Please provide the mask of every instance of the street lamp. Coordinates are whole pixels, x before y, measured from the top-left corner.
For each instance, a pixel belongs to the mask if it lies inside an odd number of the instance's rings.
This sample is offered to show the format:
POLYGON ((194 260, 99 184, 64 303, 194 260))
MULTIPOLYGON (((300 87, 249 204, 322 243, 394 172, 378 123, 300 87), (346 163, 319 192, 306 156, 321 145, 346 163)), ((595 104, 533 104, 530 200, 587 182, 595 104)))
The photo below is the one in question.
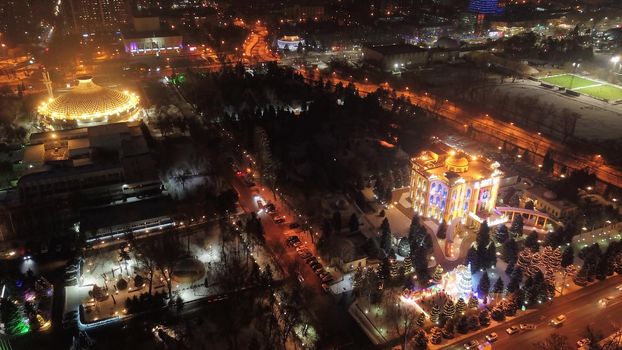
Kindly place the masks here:
POLYGON ((573 62, 572 64, 573 68, 573 73, 571 77, 571 80, 569 89, 572 90, 574 78, 576 73, 576 70, 580 67, 580 63, 573 62))

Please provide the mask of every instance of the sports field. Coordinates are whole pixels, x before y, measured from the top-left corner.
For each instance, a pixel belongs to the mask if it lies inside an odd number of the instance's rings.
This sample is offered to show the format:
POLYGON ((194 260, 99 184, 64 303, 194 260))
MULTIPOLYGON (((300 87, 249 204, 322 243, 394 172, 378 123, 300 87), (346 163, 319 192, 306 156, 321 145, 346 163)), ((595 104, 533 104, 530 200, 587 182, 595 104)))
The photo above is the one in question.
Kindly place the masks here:
POLYGON ((613 101, 622 99, 622 88, 612 84, 601 82, 577 75, 569 74, 562 74, 548 77, 541 77, 540 80, 546 83, 558 86, 588 95, 613 101))

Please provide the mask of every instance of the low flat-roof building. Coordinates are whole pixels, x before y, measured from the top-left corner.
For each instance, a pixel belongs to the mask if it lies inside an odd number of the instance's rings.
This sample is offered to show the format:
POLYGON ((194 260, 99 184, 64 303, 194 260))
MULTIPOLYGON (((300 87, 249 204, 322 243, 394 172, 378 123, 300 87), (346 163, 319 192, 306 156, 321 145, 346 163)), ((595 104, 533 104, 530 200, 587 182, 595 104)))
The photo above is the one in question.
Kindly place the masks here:
POLYGON ((410 44, 393 44, 391 45, 387 45, 371 46, 367 45, 363 46, 363 59, 378 66, 384 70, 394 70, 409 66, 425 65, 428 60, 428 54, 426 49, 410 44))
POLYGON ((533 203, 534 209, 546 213, 557 220, 568 217, 575 213, 578 209, 577 205, 566 200, 558 199, 556 194, 552 191, 540 186, 535 186, 523 191, 523 194, 520 200, 521 207, 525 207, 526 204, 530 202, 533 203))
POLYGON ((162 185, 141 124, 137 122, 127 122, 99 126, 33 134, 29 143, 25 149, 22 162, 26 170, 17 182, 18 204, 15 208, 14 223, 16 230, 35 234, 49 231, 58 233, 77 223, 80 210, 86 207, 128 200, 138 197, 162 193, 162 185))

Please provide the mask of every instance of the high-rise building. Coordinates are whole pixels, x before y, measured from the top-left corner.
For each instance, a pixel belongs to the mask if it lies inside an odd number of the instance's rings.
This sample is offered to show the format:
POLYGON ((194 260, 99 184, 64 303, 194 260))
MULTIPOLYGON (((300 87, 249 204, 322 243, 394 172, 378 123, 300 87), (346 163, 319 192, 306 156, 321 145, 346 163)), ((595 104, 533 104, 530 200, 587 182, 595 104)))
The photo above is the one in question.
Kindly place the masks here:
POLYGON ((498 14, 503 12, 501 7, 499 5, 499 0, 469 0, 469 11, 477 14, 490 15, 498 14))
POLYGON ((128 14, 128 8, 126 0, 65 0, 65 8, 66 22, 68 27, 68 31, 77 34, 106 33, 117 31, 127 22, 128 14))
POLYGON ((5 0, 0 2, 0 41, 9 45, 20 43, 29 37, 28 32, 37 28, 34 26, 33 9, 33 5, 32 0, 5 0))

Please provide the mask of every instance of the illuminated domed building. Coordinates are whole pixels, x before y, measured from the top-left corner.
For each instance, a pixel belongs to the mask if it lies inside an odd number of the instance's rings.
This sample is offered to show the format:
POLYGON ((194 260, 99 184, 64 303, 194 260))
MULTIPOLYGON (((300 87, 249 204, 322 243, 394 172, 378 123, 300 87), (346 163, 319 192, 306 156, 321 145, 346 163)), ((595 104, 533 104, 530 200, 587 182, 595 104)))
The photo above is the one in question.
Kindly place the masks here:
POLYGON ((127 91, 121 92, 103 87, 95 84, 90 76, 78 77, 78 84, 68 92, 56 98, 51 98, 39 106, 38 113, 52 125, 64 127, 89 126, 129 120, 138 112, 139 97, 127 91))
POLYGON ((433 150, 424 151, 419 156, 412 159, 411 198, 415 212, 422 216, 440 221, 452 222, 455 218, 467 223, 471 218, 480 223, 483 219, 488 218, 495 207, 500 181, 502 174, 498 169, 499 164, 486 159, 455 150, 443 144, 437 143, 433 150))

